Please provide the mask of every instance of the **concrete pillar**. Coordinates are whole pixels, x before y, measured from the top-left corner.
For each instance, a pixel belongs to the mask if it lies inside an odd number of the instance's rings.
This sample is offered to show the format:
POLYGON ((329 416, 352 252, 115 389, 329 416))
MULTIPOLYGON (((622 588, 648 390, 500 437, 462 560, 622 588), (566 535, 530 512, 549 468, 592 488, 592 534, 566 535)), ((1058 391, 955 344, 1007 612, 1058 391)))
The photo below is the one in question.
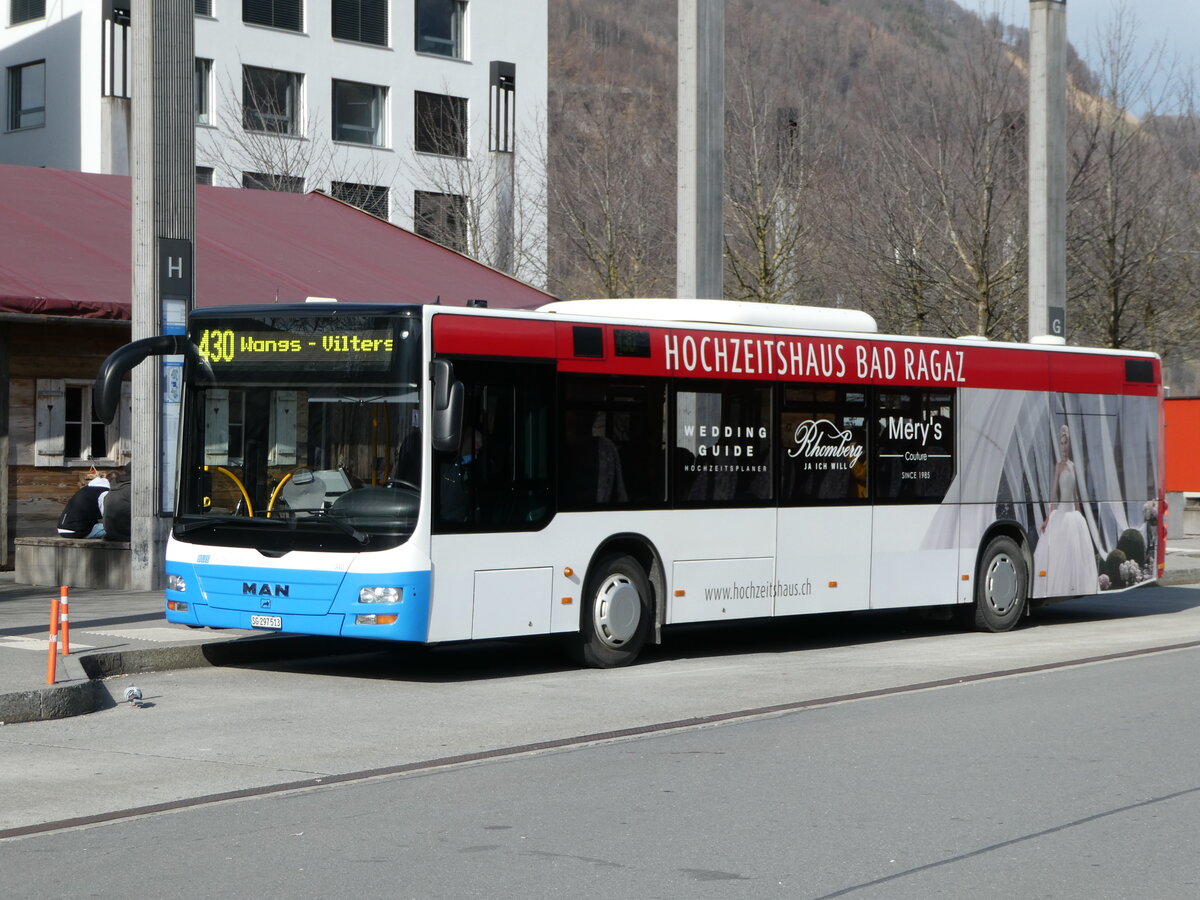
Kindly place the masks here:
POLYGON ((1029 338, 1065 343, 1066 258, 1066 0, 1030 0, 1029 185, 1029 284, 1029 338))
POLYGON ((678 145, 677 172, 677 295, 682 298, 721 298, 723 294, 724 0, 678 0, 678 145))
POLYGON ((0 322, 0 569, 7 569, 10 564, 8 546, 10 540, 9 523, 9 456, 10 374, 9 366, 10 350, 8 325, 0 322))
MULTIPOLYGON (((164 333, 163 280, 173 273, 160 269, 163 242, 187 242, 186 293, 193 297, 194 196, 195 170, 193 92, 194 64, 194 3, 190 0, 133 0, 131 22, 133 45, 131 174, 132 178, 132 338, 136 340, 164 333)), ((139 591, 162 588, 165 545, 171 522, 169 512, 173 491, 165 476, 173 465, 177 436, 163 427, 163 374, 173 363, 153 358, 133 369, 131 586, 139 591)), ((168 307, 172 319, 178 324, 179 301, 168 307)))

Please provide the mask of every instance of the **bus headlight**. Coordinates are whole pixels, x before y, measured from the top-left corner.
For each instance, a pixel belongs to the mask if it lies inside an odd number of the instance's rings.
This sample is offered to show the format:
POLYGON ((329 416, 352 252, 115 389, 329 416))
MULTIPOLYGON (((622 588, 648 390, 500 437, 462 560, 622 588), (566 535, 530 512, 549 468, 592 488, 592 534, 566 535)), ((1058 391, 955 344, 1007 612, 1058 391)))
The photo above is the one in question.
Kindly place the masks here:
POLYGON ((186 580, 181 576, 173 574, 168 574, 166 582, 166 588, 173 591, 182 592, 186 591, 186 580))
POLYGON ((359 598, 359 603, 398 603, 403 601, 403 587, 385 587, 379 586, 377 587, 365 587, 360 589, 359 598))
POLYGON ((398 618, 397 614, 363 614, 355 616, 355 624, 360 625, 390 625, 395 623, 398 618))

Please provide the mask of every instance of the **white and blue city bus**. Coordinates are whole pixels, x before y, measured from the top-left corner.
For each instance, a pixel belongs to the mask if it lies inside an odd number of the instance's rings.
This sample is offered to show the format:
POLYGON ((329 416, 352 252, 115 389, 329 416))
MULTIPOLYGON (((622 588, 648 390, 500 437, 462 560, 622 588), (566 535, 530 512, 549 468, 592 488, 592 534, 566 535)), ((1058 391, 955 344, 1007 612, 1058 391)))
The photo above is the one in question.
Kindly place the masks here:
POLYGON ((900 607, 945 607, 982 630, 1005 631, 1046 600, 1129 588, 1157 578, 1163 558, 1160 362, 1150 353, 878 335, 870 317, 856 312, 709 301, 634 300, 558 302, 535 312, 410 305, 318 303, 196 310, 187 336, 137 342, 111 356, 98 379, 96 397, 112 397, 123 372, 147 354, 183 351, 187 355, 175 519, 167 550, 166 617, 189 625, 430 643, 561 633, 580 661, 597 666, 625 665, 672 624, 900 607))

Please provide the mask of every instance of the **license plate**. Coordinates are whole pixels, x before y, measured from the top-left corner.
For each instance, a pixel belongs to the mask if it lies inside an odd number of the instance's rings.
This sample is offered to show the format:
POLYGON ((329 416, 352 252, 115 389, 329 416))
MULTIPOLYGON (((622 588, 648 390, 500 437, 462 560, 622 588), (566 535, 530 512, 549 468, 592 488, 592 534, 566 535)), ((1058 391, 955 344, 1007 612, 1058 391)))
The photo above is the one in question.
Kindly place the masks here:
POLYGON ((252 628, 282 629, 282 618, 279 616, 257 615, 251 615, 250 622, 252 628))

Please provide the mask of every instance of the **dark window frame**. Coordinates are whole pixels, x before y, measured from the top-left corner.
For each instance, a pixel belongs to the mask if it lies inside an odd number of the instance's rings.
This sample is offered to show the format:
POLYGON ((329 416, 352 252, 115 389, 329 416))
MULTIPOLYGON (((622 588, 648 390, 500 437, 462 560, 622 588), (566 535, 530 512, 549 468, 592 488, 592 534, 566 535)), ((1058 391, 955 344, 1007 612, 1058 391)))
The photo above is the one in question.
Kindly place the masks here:
POLYGON ((469 129, 468 125, 469 103, 467 98, 435 93, 416 91, 414 95, 415 126, 414 133, 414 145, 416 152, 462 159, 468 158, 469 144, 469 129))
POLYGON ((46 121, 46 61, 42 59, 7 67, 7 85, 8 113, 5 127, 9 131, 19 131, 45 127, 46 121), (35 67, 40 70, 41 84, 41 106, 23 106, 24 88, 28 75, 35 67))
POLYGON ((363 146, 386 147, 386 126, 387 119, 386 110, 388 90, 385 86, 334 78, 331 83, 332 129, 332 140, 340 142, 352 143, 363 146), (359 117, 348 115, 359 107, 367 106, 372 122, 370 126, 352 120, 359 117), (366 89, 370 94, 369 99, 349 97, 351 89, 366 89), (371 136, 366 140, 359 140, 357 135, 371 136))
POLYGON ((331 8, 331 36, 336 39, 379 46, 389 46, 389 0, 333 0, 331 8))
POLYGON ((468 250, 469 234, 469 217, 468 200, 465 196, 432 191, 415 190, 414 197, 413 231, 420 236, 432 240, 457 252, 464 253, 468 250))
POLYGON ((460 60, 466 58, 465 42, 467 10, 467 0, 417 0, 414 4, 414 35, 416 52, 460 60))
POLYGON ((267 190, 280 192, 305 193, 304 177, 284 174, 252 172, 242 171, 242 188, 247 189, 267 190))
POLYGON ((45 18, 45 0, 11 0, 10 9, 9 26, 45 18))
POLYGON ((388 187, 347 182, 331 181, 330 195, 336 199, 344 202, 386 221, 390 220, 390 191, 388 187))
POLYGON ((245 23, 300 33, 304 33, 304 0, 242 0, 242 19, 245 23))
POLYGON ((300 118, 302 107, 303 75, 295 72, 247 65, 243 65, 242 92, 242 128, 247 131, 294 137, 302 137, 300 118))
POLYGON ((195 124, 206 126, 214 125, 212 102, 212 59, 196 57, 194 65, 194 108, 195 124))

